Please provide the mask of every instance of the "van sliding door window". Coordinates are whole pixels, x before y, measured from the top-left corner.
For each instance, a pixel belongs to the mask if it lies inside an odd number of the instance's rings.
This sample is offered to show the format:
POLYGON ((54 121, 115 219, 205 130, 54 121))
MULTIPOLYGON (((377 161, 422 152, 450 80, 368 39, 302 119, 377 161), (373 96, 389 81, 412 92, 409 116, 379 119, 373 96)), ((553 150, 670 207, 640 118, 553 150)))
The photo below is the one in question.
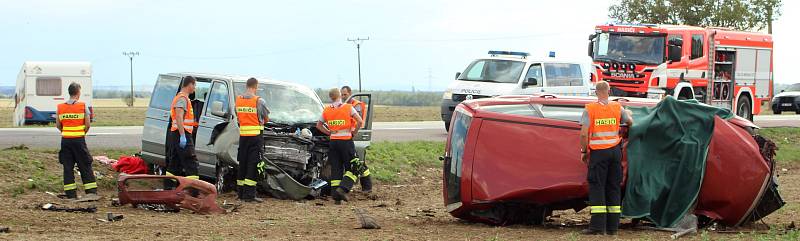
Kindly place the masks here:
POLYGON ((62 96, 62 82, 61 78, 55 77, 40 77, 36 79, 36 96, 62 96))
POLYGON ((150 107, 164 110, 168 110, 172 103, 173 99, 177 93, 180 80, 178 77, 166 76, 162 76, 158 81, 154 89, 151 99, 150 107))
POLYGON ((545 66, 545 74, 547 81, 547 87, 570 86, 582 86, 582 76, 581 72, 580 65, 576 64, 554 63, 546 63, 545 66))

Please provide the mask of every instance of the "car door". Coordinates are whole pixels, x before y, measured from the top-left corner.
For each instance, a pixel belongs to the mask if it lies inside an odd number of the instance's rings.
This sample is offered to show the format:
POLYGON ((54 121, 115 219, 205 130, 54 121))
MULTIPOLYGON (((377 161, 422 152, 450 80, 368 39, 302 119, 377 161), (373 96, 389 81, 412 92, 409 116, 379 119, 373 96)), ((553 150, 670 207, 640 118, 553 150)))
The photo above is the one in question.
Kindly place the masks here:
POLYGON ((543 92, 545 90, 542 88, 544 85, 544 76, 541 63, 534 63, 529 66, 525 76, 522 81, 521 86, 520 94, 525 94, 529 95, 543 92), (528 83, 535 78, 536 82, 535 85, 528 83))
POLYGON ((226 81, 214 80, 208 93, 202 113, 199 119, 197 134, 197 140, 195 144, 197 157, 199 162, 199 172, 205 176, 211 176, 215 175, 217 158, 216 150, 211 142, 211 138, 214 128, 220 124, 229 122, 231 117, 231 89, 226 81), (222 107, 221 113, 215 113, 223 115, 215 115, 212 111, 215 102, 220 103, 222 107))
POLYGON ((169 108, 175 95, 178 91, 181 79, 179 76, 167 75, 159 75, 157 82, 152 93, 150 104, 146 112, 146 117, 144 123, 142 137, 142 155, 144 159, 151 163, 155 163, 163 166, 165 157, 166 147, 166 135, 169 130, 170 112, 169 108))
POLYGON ((356 147, 357 152, 360 157, 364 158, 366 154, 366 150, 370 145, 372 133, 372 127, 373 105, 371 94, 367 93, 360 93, 352 95, 351 99, 355 99, 359 101, 364 103, 366 108, 366 115, 359 113, 366 117, 364 121, 364 125, 353 139, 356 147))

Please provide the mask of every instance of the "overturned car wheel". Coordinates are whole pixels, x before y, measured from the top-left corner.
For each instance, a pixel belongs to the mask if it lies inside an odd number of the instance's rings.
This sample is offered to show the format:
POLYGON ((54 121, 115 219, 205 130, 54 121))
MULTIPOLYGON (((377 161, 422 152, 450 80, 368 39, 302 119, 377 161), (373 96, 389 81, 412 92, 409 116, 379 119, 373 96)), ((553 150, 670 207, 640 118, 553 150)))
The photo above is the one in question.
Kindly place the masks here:
POLYGON ((235 189, 236 172, 234 168, 226 164, 218 163, 216 169, 216 177, 215 186, 218 194, 224 193, 232 191, 235 189))

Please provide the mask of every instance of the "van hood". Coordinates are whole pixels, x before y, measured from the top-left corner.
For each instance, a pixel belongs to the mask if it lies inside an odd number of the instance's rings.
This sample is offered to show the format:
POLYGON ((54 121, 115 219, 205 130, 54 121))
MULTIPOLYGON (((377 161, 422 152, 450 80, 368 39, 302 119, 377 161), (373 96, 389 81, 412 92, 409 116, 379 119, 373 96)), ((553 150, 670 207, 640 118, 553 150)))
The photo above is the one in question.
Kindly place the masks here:
POLYGON ((456 80, 448 86, 447 90, 455 94, 469 94, 476 95, 495 96, 500 95, 507 94, 513 91, 519 85, 516 83, 498 83, 492 82, 470 81, 464 81, 456 80))
POLYGON ((780 93, 775 96, 776 97, 795 97, 800 96, 800 91, 786 91, 781 93, 780 93))

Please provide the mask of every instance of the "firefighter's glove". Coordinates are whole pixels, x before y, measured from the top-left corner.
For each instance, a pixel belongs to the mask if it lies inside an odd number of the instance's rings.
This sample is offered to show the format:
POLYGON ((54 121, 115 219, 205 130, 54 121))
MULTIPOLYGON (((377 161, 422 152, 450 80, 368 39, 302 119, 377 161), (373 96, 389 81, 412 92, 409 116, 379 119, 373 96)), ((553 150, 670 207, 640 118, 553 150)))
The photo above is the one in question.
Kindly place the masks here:
POLYGON ((263 160, 261 160, 257 165, 257 171, 259 175, 259 176, 263 176, 264 172, 265 174, 266 168, 267 166, 265 161, 263 160))
POLYGON ((185 148, 187 144, 187 140, 185 136, 186 135, 181 135, 179 141, 179 147, 181 148, 185 148))
POLYGON ((350 161, 351 166, 351 170, 355 173, 360 175, 365 171, 367 170, 367 167, 363 161, 356 157, 350 161))

